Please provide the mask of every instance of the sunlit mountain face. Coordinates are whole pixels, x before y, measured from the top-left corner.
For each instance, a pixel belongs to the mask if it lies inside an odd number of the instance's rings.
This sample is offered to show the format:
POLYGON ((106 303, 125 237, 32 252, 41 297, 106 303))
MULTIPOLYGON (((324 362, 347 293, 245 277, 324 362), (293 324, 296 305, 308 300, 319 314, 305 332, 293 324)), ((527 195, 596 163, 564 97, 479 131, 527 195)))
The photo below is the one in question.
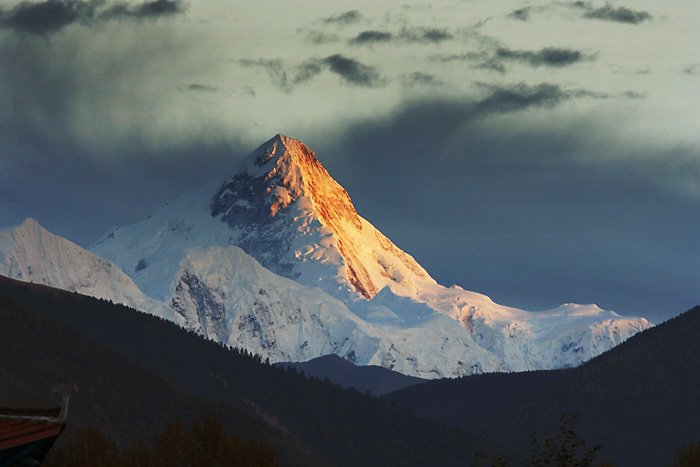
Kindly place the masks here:
POLYGON ((302 361, 333 353, 358 364, 380 365, 410 375, 430 378, 498 371, 515 371, 575 366, 651 326, 645 318, 627 318, 593 305, 568 304, 537 313, 497 304, 487 296, 455 286, 447 288, 437 283, 419 264, 357 213, 347 192, 326 171, 313 152, 301 141, 278 134, 243 159, 224 182, 211 182, 192 192, 182 194, 142 221, 110 231, 89 252, 50 233, 33 221, 3 232, 4 273, 22 279, 33 270, 32 280, 124 303, 174 321, 206 338, 253 352, 273 361, 302 361), (100 277, 118 277, 116 283, 100 277))

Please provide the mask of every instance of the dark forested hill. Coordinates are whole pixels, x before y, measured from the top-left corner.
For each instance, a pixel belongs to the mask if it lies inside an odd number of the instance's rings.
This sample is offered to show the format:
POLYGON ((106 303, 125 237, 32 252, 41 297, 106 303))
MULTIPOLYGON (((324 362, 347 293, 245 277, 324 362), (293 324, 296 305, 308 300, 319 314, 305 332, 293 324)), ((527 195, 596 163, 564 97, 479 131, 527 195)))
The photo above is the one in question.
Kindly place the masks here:
POLYGON ((289 362, 274 364, 279 367, 292 367, 308 376, 323 379, 327 378, 332 382, 347 388, 354 388, 362 392, 367 392, 376 396, 381 396, 402 388, 427 381, 423 379, 410 376, 378 366, 357 366, 337 355, 330 354, 304 362, 289 362))
POLYGON ((602 457, 612 460, 616 465, 662 465, 672 457, 674 449, 691 438, 700 439, 700 306, 634 337, 576 369, 510 374, 491 374, 431 382, 403 389, 387 396, 386 400, 411 410, 420 417, 461 428, 469 433, 479 433, 488 439, 500 440, 504 451, 522 452, 527 450, 529 433, 554 432, 560 413, 575 413, 580 421, 580 432, 589 443, 603 445, 602 457))
POLYGON ((471 458, 473 445, 469 438, 385 406, 382 401, 326 382, 306 379, 295 372, 272 367, 252 356, 222 347, 155 317, 103 301, 41 286, 0 278, 0 405, 56 405, 48 391, 56 382, 76 382, 80 390, 72 400, 72 408, 65 437, 70 438, 72 428, 90 424, 97 425, 117 442, 128 443, 139 437, 148 439, 160 430, 166 420, 179 419, 186 422, 207 414, 214 414, 230 432, 261 439, 274 447, 284 462, 305 465, 320 463, 340 465, 465 465, 471 458))

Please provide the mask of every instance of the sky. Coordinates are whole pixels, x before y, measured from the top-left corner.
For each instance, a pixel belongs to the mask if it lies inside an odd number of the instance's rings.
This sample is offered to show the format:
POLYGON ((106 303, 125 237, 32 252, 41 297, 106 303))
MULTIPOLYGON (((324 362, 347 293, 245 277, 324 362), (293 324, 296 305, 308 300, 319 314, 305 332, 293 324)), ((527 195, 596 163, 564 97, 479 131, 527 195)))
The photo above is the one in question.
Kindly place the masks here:
POLYGON ((160 0, 129 2, 109 0, 0 1, 0 227, 12 226, 31 216, 48 229, 86 247, 111 227, 137 222, 180 193, 232 174, 238 161, 277 132, 300 139, 310 146, 332 175, 349 191, 359 213, 417 259, 439 282, 485 293, 500 303, 537 311, 567 302, 588 303, 659 322, 700 303, 700 29, 700 4, 697 0, 553 1, 448 0, 421 3, 360 1, 310 1, 160 0))

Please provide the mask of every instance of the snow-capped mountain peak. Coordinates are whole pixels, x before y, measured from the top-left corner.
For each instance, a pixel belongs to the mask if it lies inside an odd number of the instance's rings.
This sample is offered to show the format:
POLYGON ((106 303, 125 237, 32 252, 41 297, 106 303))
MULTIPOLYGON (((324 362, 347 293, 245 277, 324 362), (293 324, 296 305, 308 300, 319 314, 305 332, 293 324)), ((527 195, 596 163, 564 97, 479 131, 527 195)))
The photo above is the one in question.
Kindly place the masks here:
POLYGON ((273 358, 306 358, 325 349, 364 363, 374 363, 423 377, 454 376, 482 371, 514 371, 575 366, 652 325, 642 318, 625 318, 592 305, 566 304, 545 312, 531 312, 494 303, 488 296, 455 286, 448 288, 437 283, 411 256, 404 252, 358 214, 347 192, 335 181, 304 142, 278 134, 242 160, 228 180, 179 196, 144 221, 111 231, 92 250, 118 264, 149 295, 168 304, 188 326, 206 336, 235 345, 242 345, 273 358), (287 314, 295 302, 302 311, 297 317, 287 314), (249 287, 246 276, 258 281, 249 287))
POLYGON ((300 141, 280 134, 269 140, 254 151, 243 161, 237 173, 220 187, 212 200, 211 213, 232 228, 244 232, 238 245, 273 271, 307 284, 320 286, 335 295, 354 294, 370 299, 384 286, 412 289, 415 282, 434 282, 423 268, 365 220, 359 216, 346 190, 332 178, 310 149, 300 141))
POLYGON ((242 172, 253 178, 262 178, 266 188, 260 194, 266 197, 266 214, 274 216, 301 198, 306 197, 322 224, 335 232, 349 226, 362 230, 360 219, 348 194, 330 175, 309 148, 302 141, 278 134, 251 153, 241 164, 243 168, 223 186, 215 196, 213 210, 215 215, 223 212, 221 208, 227 205, 226 198, 231 196, 231 192, 228 188, 230 184, 236 185, 235 180, 241 178, 242 172))

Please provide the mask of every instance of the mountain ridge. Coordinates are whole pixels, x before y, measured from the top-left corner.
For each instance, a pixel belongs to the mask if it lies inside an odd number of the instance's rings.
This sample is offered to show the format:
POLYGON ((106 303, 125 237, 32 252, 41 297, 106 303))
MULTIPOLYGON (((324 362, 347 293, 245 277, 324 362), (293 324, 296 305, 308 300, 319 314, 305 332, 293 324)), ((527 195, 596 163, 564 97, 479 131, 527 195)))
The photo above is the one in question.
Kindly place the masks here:
POLYGON ((177 322, 177 316, 163 304, 145 295, 127 274, 122 271, 115 264, 84 249, 76 244, 45 229, 35 219, 27 218, 19 225, 13 228, 0 230, 0 274, 16 279, 43 284, 108 300, 135 308, 177 322))
POLYGON ((363 366, 357 366, 345 359, 334 354, 329 354, 303 362, 281 362, 273 365, 285 368, 293 368, 307 376, 322 379, 328 378, 333 383, 348 388, 354 388, 361 392, 366 392, 375 396, 381 396, 389 394, 405 387, 426 382, 427 380, 413 377, 375 365, 363 366))
MULTIPOLYGON (((534 313, 498 304, 485 295, 438 284, 421 266, 357 213, 348 194, 328 173, 310 149, 300 141, 279 134, 258 147, 235 167, 233 176, 179 196, 142 221, 112 230, 93 246, 92 252, 115 263, 146 297, 158 303, 173 320, 224 344, 245 347, 275 361, 301 361, 332 352, 359 365, 378 365, 422 378, 453 377, 471 373, 574 367, 652 325, 644 318, 624 317, 592 305, 566 304, 552 310, 534 313)), ((90 264, 72 264, 70 259, 54 253, 52 267, 97 275, 102 270, 90 264)), ((57 284, 69 290, 78 290, 76 283, 57 284)))
POLYGON ((291 370, 287 371, 265 364, 260 357, 210 341, 159 318, 101 300, 45 286, 0 277, 0 354, 11 358, 0 358, 0 368, 5 377, 0 380, 0 395, 18 404, 46 404, 47 400, 38 397, 57 381, 76 381, 80 391, 72 398, 68 432, 89 424, 98 426, 117 441, 133 442, 141 435, 150 443, 165 421, 188 421, 210 415, 216 416, 227 428, 244 436, 264 440, 276 448, 284 465, 408 465, 425 466, 437 461, 441 465, 464 465, 472 455, 473 444, 452 431, 387 407, 378 399, 325 382, 309 380, 291 370))
POLYGON ((561 413, 577 415, 580 424, 577 430, 593 445, 602 444, 601 456, 620 466, 663 465, 670 460, 675 449, 688 439, 700 437, 700 399, 696 396, 700 382, 700 305, 682 314, 631 337, 623 343, 576 368, 506 374, 478 375, 449 380, 432 381, 402 389, 387 396, 385 400, 411 411, 416 416, 500 441, 504 452, 527 452, 531 433, 554 432, 561 413))

